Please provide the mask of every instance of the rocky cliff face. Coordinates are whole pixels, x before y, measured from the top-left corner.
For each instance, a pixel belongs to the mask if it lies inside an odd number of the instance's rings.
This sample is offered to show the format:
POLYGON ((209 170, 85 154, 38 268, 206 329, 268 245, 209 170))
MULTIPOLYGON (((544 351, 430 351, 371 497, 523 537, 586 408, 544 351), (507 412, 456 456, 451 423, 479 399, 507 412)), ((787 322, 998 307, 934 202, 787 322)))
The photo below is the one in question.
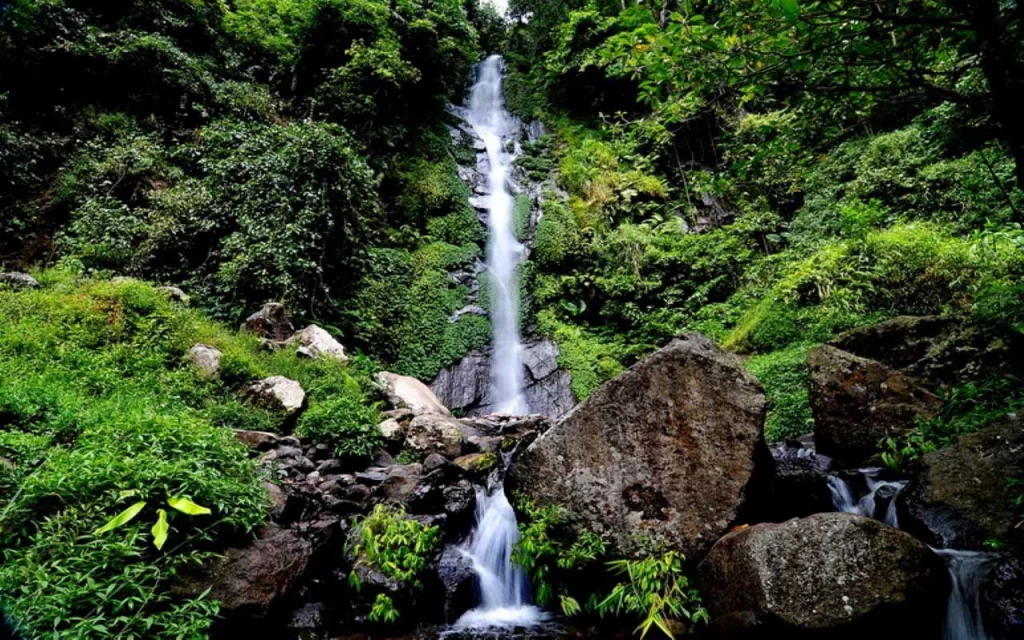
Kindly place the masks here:
POLYGON ((607 537, 616 553, 631 555, 640 551, 637 535, 658 541, 697 559, 736 522, 755 488, 755 471, 767 471, 772 462, 762 439, 765 400, 760 384, 745 371, 738 360, 698 334, 692 334, 663 348, 602 387, 530 447, 512 469, 512 483, 541 504, 560 503, 577 525, 607 537))
MULTIPOLYGON (((561 417, 575 405, 576 401, 571 389, 571 378, 568 372, 558 368, 558 350, 556 345, 548 339, 535 337, 524 342, 522 355, 524 366, 524 394, 531 412, 555 418, 561 417)), ((495 401, 490 378, 490 350, 469 354, 455 365, 442 371, 431 385, 431 389, 446 406, 470 416, 481 416, 493 413, 495 401)))

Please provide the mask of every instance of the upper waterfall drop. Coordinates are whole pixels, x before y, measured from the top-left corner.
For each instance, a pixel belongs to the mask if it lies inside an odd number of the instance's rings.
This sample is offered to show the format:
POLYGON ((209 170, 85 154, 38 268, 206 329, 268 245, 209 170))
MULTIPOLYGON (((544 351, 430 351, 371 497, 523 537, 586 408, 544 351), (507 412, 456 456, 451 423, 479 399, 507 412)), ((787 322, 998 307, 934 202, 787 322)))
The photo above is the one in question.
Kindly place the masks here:
POLYGON ((468 121, 484 144, 489 162, 488 191, 488 216, 489 238, 487 252, 487 264, 491 286, 491 318, 493 337, 493 356, 491 360, 491 374, 497 412, 521 416, 530 412, 523 394, 523 369, 518 317, 519 288, 517 271, 523 255, 523 246, 515 236, 514 201, 507 184, 514 155, 506 150, 504 141, 514 123, 505 108, 502 90, 502 58, 494 54, 479 65, 477 81, 471 90, 468 121))

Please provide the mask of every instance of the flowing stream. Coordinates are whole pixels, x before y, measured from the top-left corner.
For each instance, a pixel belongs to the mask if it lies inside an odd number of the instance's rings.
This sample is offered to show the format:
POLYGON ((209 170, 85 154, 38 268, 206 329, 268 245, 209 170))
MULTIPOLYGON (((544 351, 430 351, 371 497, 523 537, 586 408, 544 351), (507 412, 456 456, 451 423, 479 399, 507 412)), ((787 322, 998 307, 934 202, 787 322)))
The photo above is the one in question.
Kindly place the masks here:
POLYGON ((471 90, 468 121, 484 144, 489 163, 488 232, 487 264, 491 289, 491 319, 494 343, 491 364, 491 376, 495 394, 497 412, 521 416, 529 412, 523 393, 523 369, 518 318, 519 290, 517 272, 524 251, 515 233, 514 200, 507 187, 513 155, 506 150, 505 140, 515 123, 505 109, 502 90, 502 58, 492 55, 479 65, 477 82, 471 90))
MULTIPOLYGON (((979 552, 942 549, 933 551, 945 560, 951 579, 952 585, 944 625, 944 640, 989 640, 981 614, 980 597, 985 577, 993 559, 993 555, 979 552)), ((847 482, 837 475, 830 475, 828 482, 834 506, 837 511, 865 516, 880 520, 895 528, 899 528, 896 505, 898 495, 906 483, 902 481, 887 481, 879 478, 880 468, 860 469, 865 481, 867 493, 858 500, 847 482), (880 512, 878 500, 883 491, 889 494, 884 512, 880 512)))

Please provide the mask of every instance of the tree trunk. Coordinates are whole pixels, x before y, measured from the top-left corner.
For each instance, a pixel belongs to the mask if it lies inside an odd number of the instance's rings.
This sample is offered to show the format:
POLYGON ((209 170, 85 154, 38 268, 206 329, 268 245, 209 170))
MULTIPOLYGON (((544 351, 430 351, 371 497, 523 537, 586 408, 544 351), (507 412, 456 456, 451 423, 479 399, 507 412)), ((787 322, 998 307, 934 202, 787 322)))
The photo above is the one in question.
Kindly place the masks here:
POLYGON ((1024 189, 1024 121, 1019 114, 1020 105, 1024 104, 1024 66, 1019 63, 1015 48, 1021 45, 1010 26, 1011 16, 1000 16, 999 0, 957 0, 957 4, 966 15, 976 35, 982 70, 989 84, 993 107, 993 114, 1002 131, 1002 137, 1015 161, 1015 177, 1018 188, 1024 189))

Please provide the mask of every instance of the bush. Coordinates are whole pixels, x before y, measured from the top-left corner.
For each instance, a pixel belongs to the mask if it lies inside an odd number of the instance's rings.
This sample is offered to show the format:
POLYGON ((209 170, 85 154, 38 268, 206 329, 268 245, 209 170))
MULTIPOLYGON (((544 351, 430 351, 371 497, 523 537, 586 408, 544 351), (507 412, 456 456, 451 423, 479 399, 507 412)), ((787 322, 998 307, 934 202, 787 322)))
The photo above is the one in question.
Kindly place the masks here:
POLYGON ((752 357, 745 362, 746 367, 764 386, 768 407, 764 430, 766 439, 769 443, 800 436, 811 431, 813 427, 813 416, 809 402, 809 372, 806 361, 807 346, 803 345, 797 345, 785 349, 752 357))
POLYGON ((0 508, 0 590, 5 610, 25 637, 55 634, 72 639, 113 636, 157 638, 198 637, 208 628, 217 610, 216 603, 177 595, 171 587, 179 570, 208 560, 219 542, 252 530, 264 520, 268 499, 255 465, 229 428, 273 428, 277 423, 268 412, 239 401, 236 387, 255 378, 277 373, 299 380, 309 392, 309 412, 299 428, 352 456, 367 455, 375 442, 376 407, 370 402, 370 372, 357 359, 352 368, 330 360, 306 361, 289 352, 267 353, 253 336, 235 334, 170 301, 165 294, 137 280, 81 279, 72 272, 52 270, 35 274, 44 287, 27 291, 0 290, 0 446, 0 454, 14 466, 2 466, 0 508), (186 496, 213 513, 187 518, 169 511, 169 545, 154 550, 151 528, 171 496, 186 496), (203 378, 186 363, 187 349, 201 341, 225 353, 221 380, 203 378), (135 501, 146 501, 142 513, 127 524, 102 534, 96 530, 135 501))

